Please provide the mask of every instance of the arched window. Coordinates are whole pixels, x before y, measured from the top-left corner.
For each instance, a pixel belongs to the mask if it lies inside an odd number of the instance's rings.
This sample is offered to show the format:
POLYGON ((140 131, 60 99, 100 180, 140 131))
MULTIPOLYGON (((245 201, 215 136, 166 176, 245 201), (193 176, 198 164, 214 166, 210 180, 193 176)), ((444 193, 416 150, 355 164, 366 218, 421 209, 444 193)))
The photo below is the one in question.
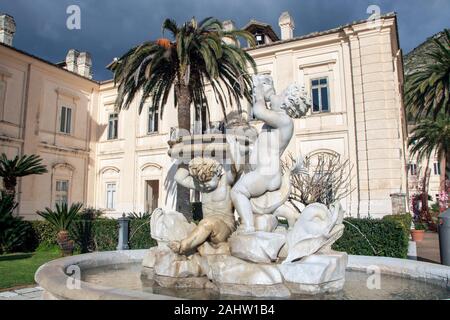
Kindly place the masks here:
POLYGON ((118 195, 119 185, 120 171, 118 168, 110 166, 104 168, 100 171, 101 177, 101 185, 102 189, 101 192, 102 196, 100 201, 99 207, 104 208, 109 211, 117 211, 118 205, 118 195))
POLYGON ((66 204, 70 204, 71 202, 72 181, 75 168, 71 165, 67 163, 58 163, 52 166, 52 206, 66 204))

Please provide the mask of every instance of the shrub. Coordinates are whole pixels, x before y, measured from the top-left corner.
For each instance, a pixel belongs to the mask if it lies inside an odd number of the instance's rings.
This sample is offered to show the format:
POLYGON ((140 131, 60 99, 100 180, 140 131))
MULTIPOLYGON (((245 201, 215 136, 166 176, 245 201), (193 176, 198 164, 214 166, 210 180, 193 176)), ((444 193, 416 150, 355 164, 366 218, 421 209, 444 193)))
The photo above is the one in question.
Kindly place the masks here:
POLYGON ((412 216, 408 213, 404 214, 398 215, 387 215, 383 217, 383 220, 396 221, 400 223, 404 229, 406 235, 409 239, 409 237, 412 221, 412 216))
POLYGON ((147 249, 151 247, 156 245, 156 241, 151 238, 150 231, 150 222, 149 218, 145 219, 136 219, 130 220, 129 229, 129 245, 131 249, 147 249))
POLYGON ((94 251, 107 251, 116 250, 118 242, 118 232, 119 228, 118 221, 113 219, 101 218, 102 219, 97 219, 92 222, 92 239, 94 246, 94 251))
MULTIPOLYGON (((118 242, 118 234, 119 228, 118 221, 114 219, 102 218, 98 218, 93 220, 77 220, 73 225, 70 231, 70 238, 74 240, 76 245, 75 251, 82 253, 97 251, 108 251, 115 250, 118 242)), ((156 241, 151 238, 150 233, 150 229, 149 218, 140 219, 136 218, 130 219, 129 226, 129 245, 131 249, 146 249, 156 245, 156 241)), ((33 221, 29 223, 31 227, 31 231, 28 236, 30 245, 34 248, 39 247, 52 247, 56 245, 56 236, 57 232, 55 228, 46 221, 33 221)))
POLYGON ((32 232, 29 236, 30 240, 35 242, 34 246, 52 247, 57 245, 56 238, 57 231, 52 225, 45 221, 42 220, 30 221, 30 223, 32 228, 32 232))
POLYGON ((73 203, 70 207, 65 203, 60 204, 62 205, 56 204, 56 210, 52 210, 51 208, 45 208, 45 211, 37 211, 37 214, 43 218, 57 229, 58 232, 63 231, 70 231, 72 225, 77 218, 79 212, 82 206, 82 203, 73 203))
POLYGON ((150 219, 151 213, 147 212, 130 212, 125 215, 130 219, 150 219))
POLYGON ((415 223, 415 230, 425 230, 427 229, 427 225, 426 223, 418 222, 419 223, 415 223))
POLYGON ((14 216, 13 212, 17 205, 17 204, 14 200, 13 196, 7 195, 6 193, 2 193, 0 201, 0 254, 5 253, 10 253, 19 250, 23 251, 22 248, 26 240, 26 236, 30 231, 30 225, 23 221, 21 217, 14 216))
POLYGON ((408 237, 405 232, 404 226, 398 221, 392 221, 391 218, 384 219, 374 219, 366 218, 362 219, 350 218, 345 218, 344 223, 345 227, 343 236, 333 245, 333 249, 339 251, 344 251, 350 254, 356 255, 379 256, 402 258, 406 258, 408 249, 408 237))

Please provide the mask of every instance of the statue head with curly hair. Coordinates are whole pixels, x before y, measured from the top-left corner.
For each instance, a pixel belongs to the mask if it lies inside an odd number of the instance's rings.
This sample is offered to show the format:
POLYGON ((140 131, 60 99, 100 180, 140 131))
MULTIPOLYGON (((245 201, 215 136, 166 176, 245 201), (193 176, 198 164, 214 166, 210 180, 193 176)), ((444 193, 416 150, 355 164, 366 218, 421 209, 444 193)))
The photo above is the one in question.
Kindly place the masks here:
POLYGON ((282 103, 281 108, 286 111, 289 116, 293 118, 300 118, 306 114, 311 105, 311 103, 308 98, 304 87, 297 84, 293 82, 284 92, 284 100, 282 103))
POLYGON ((258 93, 263 95, 266 102, 270 102, 270 108, 273 110, 283 109, 291 118, 299 118, 305 115, 311 105, 310 99, 308 98, 304 87, 294 83, 288 86, 284 92, 280 95, 276 95, 273 80, 271 76, 266 74, 252 76, 253 82, 253 99, 256 101, 258 93))
POLYGON ((203 189, 212 190, 216 188, 220 179, 222 175, 223 168, 221 164, 217 161, 210 158, 196 157, 190 161, 188 167, 189 173, 199 185, 203 189))

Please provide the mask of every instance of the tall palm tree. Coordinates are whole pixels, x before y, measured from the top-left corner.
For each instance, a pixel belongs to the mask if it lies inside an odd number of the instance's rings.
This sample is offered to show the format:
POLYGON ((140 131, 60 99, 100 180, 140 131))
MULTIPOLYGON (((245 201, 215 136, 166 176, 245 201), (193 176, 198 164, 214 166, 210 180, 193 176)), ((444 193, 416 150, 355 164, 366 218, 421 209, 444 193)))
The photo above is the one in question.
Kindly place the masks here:
MULTIPOLYGON (((436 155, 439 160, 441 168, 441 189, 443 183, 445 189, 445 182, 448 177, 449 168, 448 164, 450 159, 450 117, 445 115, 440 115, 436 120, 430 119, 426 119, 419 121, 412 131, 409 139, 410 153, 413 156, 417 156, 418 162, 425 158, 428 164, 430 158, 436 154, 436 155)), ((426 179, 423 184, 427 184, 426 179)))
MULTIPOLYGON (((249 65, 256 73, 256 65, 252 57, 244 50, 238 46, 240 37, 255 45, 254 37, 248 32, 241 30, 225 31, 220 21, 214 18, 210 17, 199 22, 193 18, 179 27, 174 20, 167 19, 163 22, 162 29, 171 33, 172 39, 162 38, 155 41, 147 41, 133 48, 111 65, 114 75, 114 79, 118 87, 116 106, 119 110, 128 108, 133 100, 140 94, 139 113, 141 112, 145 103, 151 98, 151 110, 158 110, 162 119, 165 105, 172 90, 174 94, 174 102, 177 107, 178 125, 179 129, 190 131, 191 122, 190 111, 191 103, 199 110, 205 106, 209 112, 208 100, 206 98, 205 88, 208 83, 212 89, 216 101, 222 108, 225 117, 225 111, 228 104, 236 103, 238 110, 241 110, 240 99, 246 99, 251 102, 251 77, 247 71, 249 65)), ((187 215, 191 214, 189 208, 189 190, 178 185, 177 194, 177 209, 187 215)))
POLYGON ((433 39, 434 43, 434 47, 431 51, 424 54, 423 59, 426 63, 418 68, 418 70, 407 77, 405 83, 405 102, 408 110, 417 120, 431 115, 435 120, 441 112, 450 117, 450 31, 446 28, 442 39, 433 39))
POLYGON ((35 174, 42 174, 47 172, 46 166, 41 164, 42 160, 39 155, 30 155, 16 156, 14 159, 10 160, 7 158, 6 154, 2 153, 0 157, 0 175, 3 179, 4 187, 6 193, 14 197, 16 189, 17 182, 17 178, 35 174))

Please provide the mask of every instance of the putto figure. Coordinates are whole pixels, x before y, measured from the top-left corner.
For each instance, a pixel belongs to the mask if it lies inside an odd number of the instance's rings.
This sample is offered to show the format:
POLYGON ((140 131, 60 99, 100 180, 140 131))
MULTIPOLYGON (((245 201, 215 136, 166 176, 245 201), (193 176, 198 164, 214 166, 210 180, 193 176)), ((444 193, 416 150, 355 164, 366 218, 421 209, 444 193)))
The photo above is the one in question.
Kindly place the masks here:
POLYGON ((176 253, 185 254, 195 249, 208 240, 214 244, 218 244, 222 242, 226 242, 228 238, 235 229, 234 207, 230 196, 231 186, 234 181, 234 175, 231 170, 225 170, 223 165, 216 161, 210 158, 203 158, 200 157, 192 159, 189 163, 188 170, 183 168, 178 168, 175 178, 176 182, 186 187, 201 192, 203 217, 196 228, 186 238, 181 241, 172 241, 168 246, 176 253))
POLYGON ((253 79, 254 88, 253 92, 254 96, 253 115, 264 122, 263 128, 256 141, 250 156, 251 170, 242 174, 232 189, 231 197, 241 220, 239 231, 245 233, 255 232, 251 199, 257 198, 271 192, 279 190, 282 185, 282 176, 280 158, 291 140, 293 133, 294 125, 292 117, 298 118, 304 115, 308 109, 308 103, 303 89, 295 83, 291 85, 280 95, 276 95, 272 78, 267 75, 255 75, 253 79))

